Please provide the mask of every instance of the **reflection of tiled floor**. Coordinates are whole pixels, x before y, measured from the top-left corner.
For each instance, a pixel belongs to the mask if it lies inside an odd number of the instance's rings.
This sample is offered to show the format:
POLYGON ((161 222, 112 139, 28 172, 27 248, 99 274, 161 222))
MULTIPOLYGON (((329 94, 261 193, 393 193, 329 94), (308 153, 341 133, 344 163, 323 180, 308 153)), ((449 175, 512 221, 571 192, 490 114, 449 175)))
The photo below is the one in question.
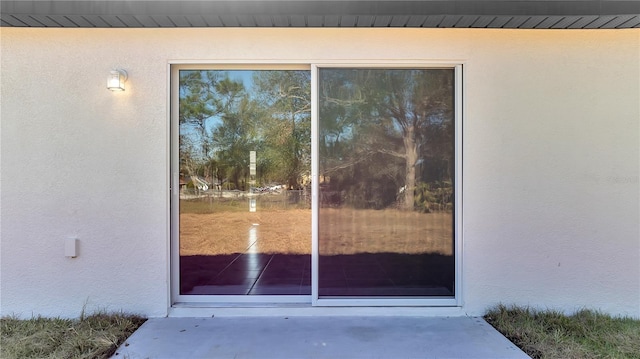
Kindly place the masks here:
POLYGON ((352 255, 320 256, 319 261, 319 296, 453 296, 454 278, 454 264, 453 257, 434 254, 418 254, 414 255, 395 253, 365 253, 352 255))
MULTIPOLYGON (((319 296, 453 296, 454 280, 454 257, 435 254, 362 253, 350 255, 319 256, 319 296)), ((198 256, 181 256, 180 264, 181 294, 202 295, 311 295, 311 255, 264 254, 259 251, 259 240, 253 227, 249 233, 250 244, 245 252, 226 255, 198 256)))
MULTIPOLYGON (((319 260, 319 296, 453 296, 454 262, 452 257, 433 254, 412 255, 391 253, 321 256, 319 260)), ((297 255, 244 253, 224 256, 200 256, 182 257, 181 279, 183 283, 182 293, 200 295, 311 295, 311 282, 310 255, 297 255)))
MULTIPOLYGON (((183 286, 183 294, 236 295, 311 295, 310 255, 261 254, 257 253, 244 253, 231 256, 208 256, 204 258, 200 258, 202 262, 193 273, 186 268, 182 271, 181 276, 183 280, 188 279, 194 284, 191 290, 183 286), (194 275, 200 275, 194 282, 190 277, 194 275), (202 269, 206 270, 209 274, 202 276, 202 269)), ((190 261, 189 257, 183 257, 182 261, 190 261)))

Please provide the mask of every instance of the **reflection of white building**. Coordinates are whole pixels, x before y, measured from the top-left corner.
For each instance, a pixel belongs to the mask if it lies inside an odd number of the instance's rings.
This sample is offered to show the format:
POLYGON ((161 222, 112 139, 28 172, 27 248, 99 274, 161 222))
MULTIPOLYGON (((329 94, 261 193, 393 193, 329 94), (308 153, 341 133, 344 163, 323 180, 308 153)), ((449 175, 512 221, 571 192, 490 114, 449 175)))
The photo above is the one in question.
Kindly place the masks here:
POLYGON ((204 178, 197 176, 187 176, 180 178, 180 186, 181 190, 186 190, 191 185, 201 191, 206 191, 210 188, 210 184, 204 178))
POLYGON ((191 176, 190 179, 194 186, 195 187, 202 191, 207 191, 209 188, 209 183, 206 182, 203 178, 196 176, 191 176))
MULTIPOLYGON (((463 111, 460 166, 463 201, 458 259, 460 284, 459 303, 451 307, 417 308, 421 313, 481 315, 487 307, 500 302, 571 311, 578 308, 596 308, 608 313, 640 317, 639 171, 639 87, 640 19, 635 1, 583 0, 579 10, 572 0, 543 1, 493 0, 474 2, 458 0, 426 1, 350 1, 330 2, 331 10, 318 1, 284 0, 258 6, 255 2, 191 1, 67 1, 2 1, 1 28, 2 155, 1 182, 1 315, 75 317, 87 306, 87 310, 106 308, 163 317, 180 310, 170 294, 176 280, 171 259, 171 195, 179 191, 170 185, 180 178, 170 170, 171 66, 193 65, 196 58, 209 65, 263 68, 267 66, 306 66, 367 64, 437 66, 444 60, 462 68, 460 98, 463 111), (122 68, 128 72, 125 91, 111 92, 104 87, 111 69, 122 68), (64 239, 77 235, 80 249, 76 258, 64 258, 64 239), (25 187, 22 172, 47 173, 49 181, 36 181, 25 187), (77 173, 90 173, 99 180, 76 181, 77 173), (145 191, 122 182, 144 183, 145 191)), ((198 189, 211 188, 211 184, 196 178, 198 189)))

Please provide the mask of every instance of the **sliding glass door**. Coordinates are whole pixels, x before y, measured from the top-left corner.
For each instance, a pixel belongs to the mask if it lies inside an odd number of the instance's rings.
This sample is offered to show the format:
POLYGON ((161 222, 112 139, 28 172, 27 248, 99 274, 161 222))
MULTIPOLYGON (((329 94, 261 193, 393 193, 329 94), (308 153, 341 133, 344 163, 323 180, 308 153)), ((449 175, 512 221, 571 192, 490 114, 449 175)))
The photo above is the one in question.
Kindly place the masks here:
POLYGON ((185 68, 176 72, 178 84, 177 162, 173 170, 178 172, 179 196, 174 202, 179 208, 175 241, 179 243, 176 267, 178 271, 178 295, 202 300, 203 296, 224 296, 227 302, 246 296, 311 296, 311 189, 310 176, 311 146, 310 71, 304 70, 205 69, 185 68))
MULTIPOLYGON (((318 235, 317 297, 328 299, 364 298, 397 300, 423 298, 454 298, 456 293, 455 230, 456 190, 456 131, 455 68, 373 68, 327 67, 318 69, 318 235)), ((377 303, 394 303, 378 299, 377 303)))
POLYGON ((172 65, 172 293, 173 303, 292 302, 323 306, 346 306, 459 305, 460 291, 461 115, 461 66, 344 66, 332 65, 239 65, 172 65))

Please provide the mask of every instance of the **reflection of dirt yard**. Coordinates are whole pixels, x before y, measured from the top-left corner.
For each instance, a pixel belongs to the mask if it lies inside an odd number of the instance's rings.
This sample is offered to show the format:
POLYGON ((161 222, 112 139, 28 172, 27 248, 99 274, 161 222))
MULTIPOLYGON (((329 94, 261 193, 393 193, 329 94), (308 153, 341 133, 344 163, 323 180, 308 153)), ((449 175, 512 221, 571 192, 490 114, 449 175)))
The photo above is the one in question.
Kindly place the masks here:
MULTIPOLYGON (((427 214, 389 210, 320 209, 320 240, 321 254, 325 255, 386 252, 411 254, 426 253, 437 253, 452 256, 452 213, 437 213, 427 214)), ((251 243, 249 231, 253 224, 257 224, 258 252, 263 253, 309 254, 311 250, 311 209, 275 209, 261 211, 254 213, 233 211, 202 214, 186 213, 180 214, 180 255, 217 255, 245 252, 251 243)))

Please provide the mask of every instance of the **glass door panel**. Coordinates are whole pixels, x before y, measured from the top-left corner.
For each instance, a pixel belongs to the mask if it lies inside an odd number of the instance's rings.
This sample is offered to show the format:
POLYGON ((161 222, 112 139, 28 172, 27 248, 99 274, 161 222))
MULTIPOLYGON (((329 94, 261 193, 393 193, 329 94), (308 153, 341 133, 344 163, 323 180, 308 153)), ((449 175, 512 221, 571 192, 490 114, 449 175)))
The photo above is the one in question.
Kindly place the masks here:
POLYGON ((310 129, 310 72, 299 70, 184 70, 178 72, 179 164, 179 295, 311 295, 311 254, 310 129))
POLYGON ((319 155, 318 192, 318 297, 412 297, 427 297, 450 298, 455 296, 455 232, 454 183, 456 166, 455 155, 455 72, 453 68, 432 69, 330 68, 319 68, 318 73, 318 151, 319 155))

